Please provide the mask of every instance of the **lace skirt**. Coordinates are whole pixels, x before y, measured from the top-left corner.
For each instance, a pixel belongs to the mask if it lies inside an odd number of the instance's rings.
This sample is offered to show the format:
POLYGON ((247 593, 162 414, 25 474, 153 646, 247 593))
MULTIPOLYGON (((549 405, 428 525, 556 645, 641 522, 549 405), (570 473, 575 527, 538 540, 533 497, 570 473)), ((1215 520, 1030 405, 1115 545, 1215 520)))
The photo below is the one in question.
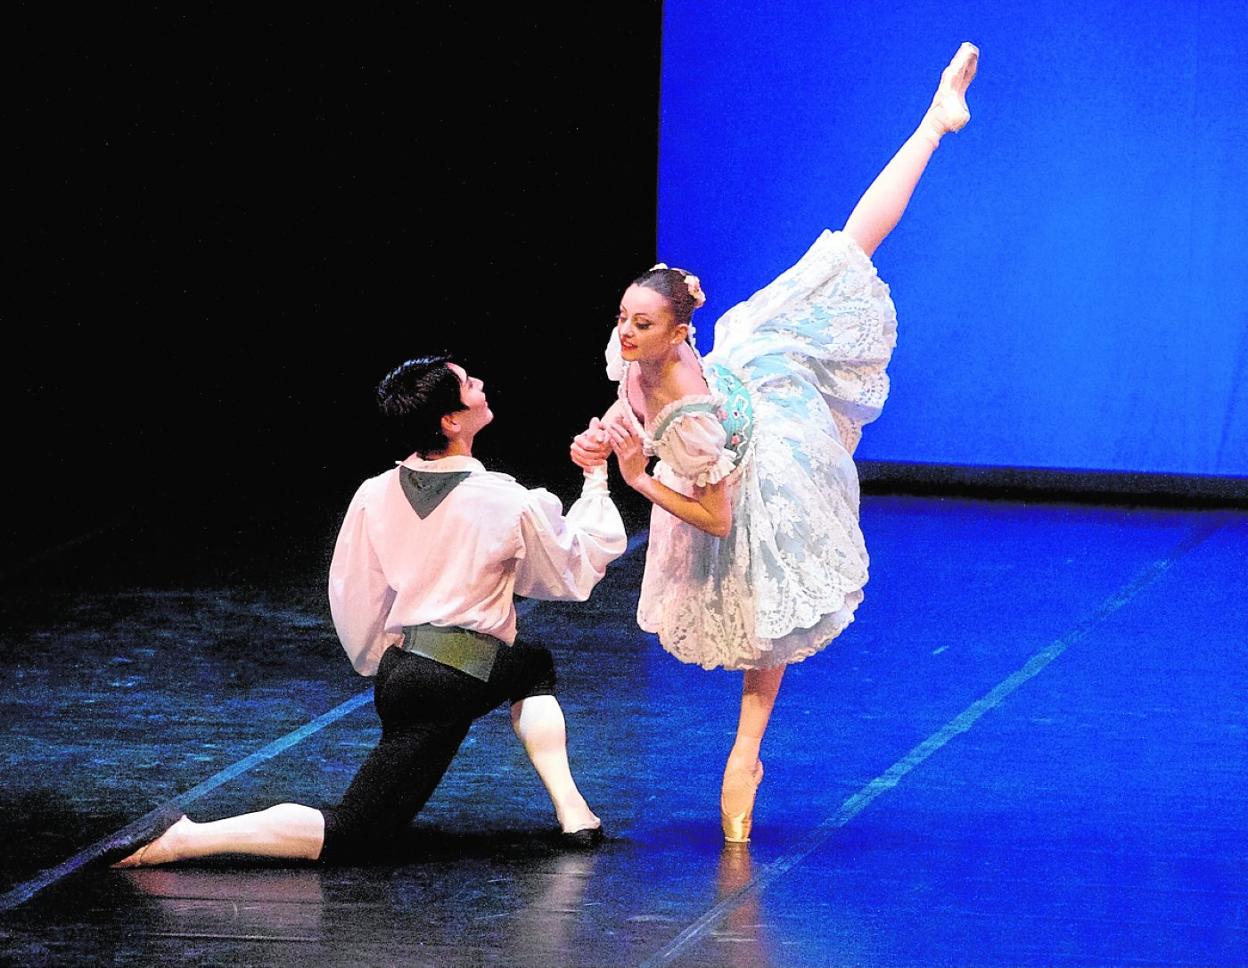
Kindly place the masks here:
MULTIPOLYGON (((752 444, 728 482, 734 515, 732 533, 719 540, 654 507, 638 614, 642 629, 657 633, 664 648, 680 660, 707 668, 766 668, 800 661, 822 649, 852 621, 867 581, 869 559, 859 524, 859 485, 852 457, 864 425, 878 416, 888 392, 886 369, 896 338, 896 316, 888 289, 863 251, 844 234, 825 232, 794 267, 718 320, 715 349, 706 358, 708 374, 720 363, 739 379, 750 395, 754 416, 752 444)), ((692 493, 693 484, 659 461, 655 478, 683 493, 692 493)))

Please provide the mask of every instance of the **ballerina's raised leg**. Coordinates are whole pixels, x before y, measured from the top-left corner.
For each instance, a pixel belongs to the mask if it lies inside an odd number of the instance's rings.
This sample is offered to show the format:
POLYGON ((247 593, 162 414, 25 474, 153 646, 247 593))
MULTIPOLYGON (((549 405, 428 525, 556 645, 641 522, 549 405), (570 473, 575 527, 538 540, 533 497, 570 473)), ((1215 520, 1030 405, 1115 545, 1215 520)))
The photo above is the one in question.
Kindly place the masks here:
MULTIPOLYGON (((901 219, 916 185, 944 135, 962 129, 971 118, 965 94, 976 73, 979 51, 974 45, 964 42, 942 74, 936 93, 920 124, 863 194, 846 223, 843 231, 852 237, 870 257, 901 219)), ((737 735, 725 769, 721 792, 721 821, 726 842, 737 843, 749 841, 754 800, 763 776, 760 749, 785 669, 781 667, 745 671, 742 699, 737 735)))
POLYGON ((871 256, 885 238, 898 223, 927 164, 945 134, 958 131, 970 121, 970 114, 965 94, 976 73, 979 51, 971 43, 963 43, 954 58, 942 73, 941 80, 931 104, 916 130, 897 152, 864 193, 843 228, 871 256))

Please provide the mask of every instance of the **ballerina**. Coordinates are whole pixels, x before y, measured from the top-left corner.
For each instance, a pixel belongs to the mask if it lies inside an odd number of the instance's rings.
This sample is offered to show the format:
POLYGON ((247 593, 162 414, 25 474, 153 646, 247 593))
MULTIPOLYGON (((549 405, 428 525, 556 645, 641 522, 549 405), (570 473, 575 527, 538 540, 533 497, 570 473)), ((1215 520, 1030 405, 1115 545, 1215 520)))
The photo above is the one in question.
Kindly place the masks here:
POLYGON ((870 256, 899 221, 928 162, 945 134, 960 130, 970 119, 965 94, 977 70, 978 48, 965 42, 943 72, 935 96, 916 130, 869 186, 840 232, 825 231, 795 266, 716 321, 714 349, 702 359, 693 344, 692 313, 706 301, 698 277, 662 263, 637 278, 625 292, 607 350, 608 374, 618 382, 617 401, 572 442, 572 461, 588 469, 614 451, 623 480, 654 504, 638 613, 639 626, 658 635, 663 648, 684 662, 745 672, 736 736, 725 766, 721 791, 721 822, 727 842, 749 841, 755 797, 763 776, 760 749, 786 667, 817 653, 850 624, 868 576, 868 558, 858 521, 859 485, 852 457, 864 425, 878 417, 889 389, 886 370, 896 339, 896 313, 887 287, 878 277, 870 256))

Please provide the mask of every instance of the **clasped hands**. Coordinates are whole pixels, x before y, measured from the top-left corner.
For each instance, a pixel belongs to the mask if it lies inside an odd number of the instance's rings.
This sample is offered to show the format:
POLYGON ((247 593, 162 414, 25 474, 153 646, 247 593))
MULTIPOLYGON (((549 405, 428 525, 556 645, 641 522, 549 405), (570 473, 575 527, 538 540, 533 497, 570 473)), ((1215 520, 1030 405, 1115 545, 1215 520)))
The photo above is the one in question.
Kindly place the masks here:
POLYGON ((610 420, 604 424, 596 417, 591 419, 588 428, 574 438, 570 450, 571 460, 583 469, 587 470, 604 464, 609 456, 614 452, 622 478, 628 485, 635 487, 640 478, 645 476, 648 459, 644 452, 641 438, 625 420, 610 420))

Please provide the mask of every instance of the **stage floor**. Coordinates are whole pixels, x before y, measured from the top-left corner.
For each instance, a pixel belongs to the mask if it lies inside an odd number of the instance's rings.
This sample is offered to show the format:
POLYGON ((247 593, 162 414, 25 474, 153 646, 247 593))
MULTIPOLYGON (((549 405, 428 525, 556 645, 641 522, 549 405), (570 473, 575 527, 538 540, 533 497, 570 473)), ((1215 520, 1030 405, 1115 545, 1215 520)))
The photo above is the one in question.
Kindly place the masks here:
POLYGON ((222 530, 119 528, 31 563, 11 563, 0 591, 5 671, 0 687, 6 744, 0 832, 4 845, 0 947, 7 964, 683 966, 948 965, 1248 965, 1248 513, 873 496, 862 505, 873 574, 857 621, 823 653, 788 670, 764 751, 766 770, 749 847, 723 848, 718 823, 718 779, 735 724, 740 675, 681 666, 632 622, 644 548, 618 563, 587 605, 535 605, 523 619, 526 637, 555 651, 575 776, 610 835, 596 853, 562 852, 553 841, 554 815, 501 710, 477 723, 439 790, 386 864, 345 869, 224 862, 123 872, 86 864, 59 865, 166 801, 193 790, 186 812, 200 820, 286 801, 332 805, 377 737, 378 722, 332 633, 322 589, 334 522, 321 521, 302 544, 253 523, 222 530), (288 748, 252 766, 245 758, 286 736, 288 748), (317 729, 307 725, 347 702, 349 710, 317 729))

